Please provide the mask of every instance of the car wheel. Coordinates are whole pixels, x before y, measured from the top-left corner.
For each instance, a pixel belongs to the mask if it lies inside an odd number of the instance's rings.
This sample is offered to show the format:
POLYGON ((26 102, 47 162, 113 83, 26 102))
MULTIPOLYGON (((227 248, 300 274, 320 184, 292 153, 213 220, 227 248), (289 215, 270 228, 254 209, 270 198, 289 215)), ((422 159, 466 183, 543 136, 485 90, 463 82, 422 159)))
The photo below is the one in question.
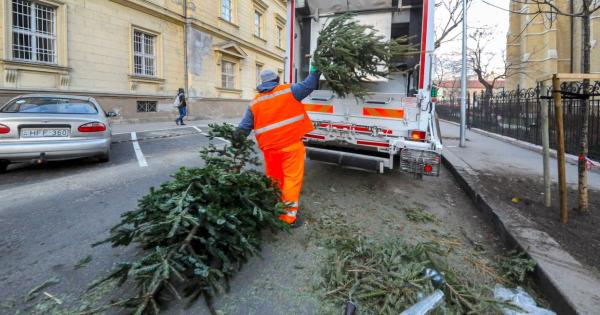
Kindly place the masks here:
POLYGON ((97 157, 100 163, 105 163, 109 162, 111 157, 110 150, 107 151, 107 152, 97 157))
POLYGON ((0 161, 0 173, 5 173, 9 164, 11 163, 7 161, 0 161))

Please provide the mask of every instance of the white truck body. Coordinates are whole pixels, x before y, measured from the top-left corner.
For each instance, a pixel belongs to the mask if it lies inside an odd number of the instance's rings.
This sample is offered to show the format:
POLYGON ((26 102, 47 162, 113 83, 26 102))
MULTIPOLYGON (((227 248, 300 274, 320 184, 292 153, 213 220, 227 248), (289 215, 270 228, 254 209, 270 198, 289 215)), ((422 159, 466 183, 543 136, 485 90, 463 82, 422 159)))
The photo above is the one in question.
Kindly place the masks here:
POLYGON ((315 126, 315 130, 305 136, 308 158, 355 168, 372 169, 380 172, 398 167, 403 171, 412 173, 418 176, 439 174, 442 146, 435 118, 435 99, 432 95, 432 83, 434 44, 434 0, 288 0, 287 51, 285 70, 285 82, 297 82, 308 74, 310 58, 315 49, 319 32, 332 17, 349 11, 355 13, 358 21, 375 27, 381 35, 392 39, 402 36, 409 36, 412 44, 421 47, 418 55, 397 61, 401 70, 392 74, 391 79, 375 78, 366 84, 371 94, 363 98, 356 98, 350 95, 342 99, 329 90, 323 89, 315 91, 303 101, 306 110, 315 126))

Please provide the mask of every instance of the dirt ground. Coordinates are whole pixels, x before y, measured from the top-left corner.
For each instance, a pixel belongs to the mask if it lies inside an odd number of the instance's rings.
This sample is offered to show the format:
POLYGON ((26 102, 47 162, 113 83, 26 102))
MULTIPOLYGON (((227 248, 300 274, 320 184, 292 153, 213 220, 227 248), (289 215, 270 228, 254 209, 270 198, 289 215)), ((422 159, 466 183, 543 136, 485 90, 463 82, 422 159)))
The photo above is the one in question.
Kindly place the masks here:
POLYGON ((538 224, 539 228, 546 232, 559 242, 563 248, 581 262, 593 268, 599 275, 600 257, 600 232, 598 228, 600 224, 600 191, 589 190, 589 200, 590 208, 589 214, 583 214, 577 210, 578 204, 577 187, 569 187, 568 197, 569 201, 569 221, 567 225, 560 224, 559 206, 557 185, 552 186, 552 208, 546 208, 544 204, 543 187, 543 180, 532 179, 520 174, 490 175, 479 175, 479 180, 483 183, 483 187, 493 190, 490 196, 498 201, 517 207, 525 215, 538 224), (513 197, 520 198, 519 202, 512 202, 513 197))
MULTIPOLYGON (((263 248, 263 258, 252 259, 232 282, 232 291, 218 299, 215 305, 221 314, 341 314, 343 306, 324 299, 324 293, 320 287, 322 264, 327 251, 320 243, 328 234, 323 232, 323 222, 341 220, 355 227, 355 234, 377 239, 400 237, 409 243, 435 241, 452 250, 448 258, 450 267, 457 273, 475 284, 493 288, 496 280, 486 267, 490 267, 504 251, 497 237, 447 171, 443 169, 440 177, 427 177, 422 180, 417 180, 408 175, 392 172, 383 175, 345 169, 308 161, 300 212, 306 223, 288 235, 282 234, 263 248), (407 220, 406 209, 421 208, 435 216, 435 222, 417 223, 407 220)), ((169 309, 166 314, 204 314, 204 303, 199 301, 189 311, 176 306, 169 309)))
MULTIPOLYGON (((329 222, 342 222, 351 226, 354 233, 376 240, 382 240, 399 237, 409 244, 432 241, 449 250, 447 261, 449 268, 471 285, 492 289, 497 282, 496 264, 505 251, 496 235, 454 180, 449 172, 443 168, 439 177, 426 177, 422 180, 415 179, 411 176, 390 171, 384 175, 346 169, 308 161, 306 167, 306 175, 299 213, 306 221, 303 226, 290 232, 271 235, 261 250, 261 257, 253 257, 230 282, 231 290, 216 299, 214 305, 219 314, 265 314, 341 314, 343 309, 342 303, 328 299, 322 285, 322 270, 329 251, 323 244, 324 240, 334 236, 335 230, 327 231, 329 222), (413 222, 406 217, 410 209, 419 209, 433 216, 433 222, 413 222)), ((187 309, 184 302, 171 302, 162 314, 210 314, 201 298, 187 309)), ((83 301, 77 292, 54 292, 55 296, 76 309, 83 301)), ((47 308, 36 306, 24 313, 31 314, 50 314, 47 308)), ((103 297, 82 297, 92 305, 103 297)), ((107 287, 106 292, 124 292, 135 288, 115 290, 107 287)), ((105 314, 128 314, 120 310, 111 310, 105 314)), ((359 308, 357 314, 365 314, 359 308)), ((54 312, 61 315, 72 313, 54 312)), ((4 314, 0 306, 0 314, 4 314)))

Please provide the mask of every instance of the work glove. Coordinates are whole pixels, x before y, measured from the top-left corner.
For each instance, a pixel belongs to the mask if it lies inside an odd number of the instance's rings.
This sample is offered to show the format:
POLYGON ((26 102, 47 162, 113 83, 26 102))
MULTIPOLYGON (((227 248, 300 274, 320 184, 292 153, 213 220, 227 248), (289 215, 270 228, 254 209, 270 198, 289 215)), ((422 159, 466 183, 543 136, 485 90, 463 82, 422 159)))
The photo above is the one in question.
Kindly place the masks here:
POLYGON ((316 69, 315 64, 313 59, 311 56, 310 63, 309 73, 314 73, 318 72, 317 67, 316 69))
POLYGON ((239 148, 243 144, 250 133, 248 130, 245 130, 240 128, 236 128, 235 132, 234 132, 232 141, 231 142, 231 146, 235 148, 239 148))

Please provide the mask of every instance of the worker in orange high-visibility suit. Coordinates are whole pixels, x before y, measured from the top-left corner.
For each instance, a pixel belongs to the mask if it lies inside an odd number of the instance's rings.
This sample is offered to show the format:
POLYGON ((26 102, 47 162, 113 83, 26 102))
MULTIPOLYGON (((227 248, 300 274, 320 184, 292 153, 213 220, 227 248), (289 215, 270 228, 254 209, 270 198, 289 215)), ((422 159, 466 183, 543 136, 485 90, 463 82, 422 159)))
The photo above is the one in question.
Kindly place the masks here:
POLYGON ((261 83, 257 87, 258 93, 246 111, 238 128, 247 134, 254 130, 258 144, 264 155, 266 174, 278 184, 282 192, 282 200, 290 205, 286 213, 280 216, 281 220, 297 228, 301 223, 297 214, 304 173, 305 148, 301 138, 307 133, 314 129, 313 124, 306 113, 301 100, 310 94, 317 87, 320 74, 312 67, 309 75, 303 82, 294 84, 280 84, 280 79, 276 73, 270 70, 263 71, 260 75, 261 83))

